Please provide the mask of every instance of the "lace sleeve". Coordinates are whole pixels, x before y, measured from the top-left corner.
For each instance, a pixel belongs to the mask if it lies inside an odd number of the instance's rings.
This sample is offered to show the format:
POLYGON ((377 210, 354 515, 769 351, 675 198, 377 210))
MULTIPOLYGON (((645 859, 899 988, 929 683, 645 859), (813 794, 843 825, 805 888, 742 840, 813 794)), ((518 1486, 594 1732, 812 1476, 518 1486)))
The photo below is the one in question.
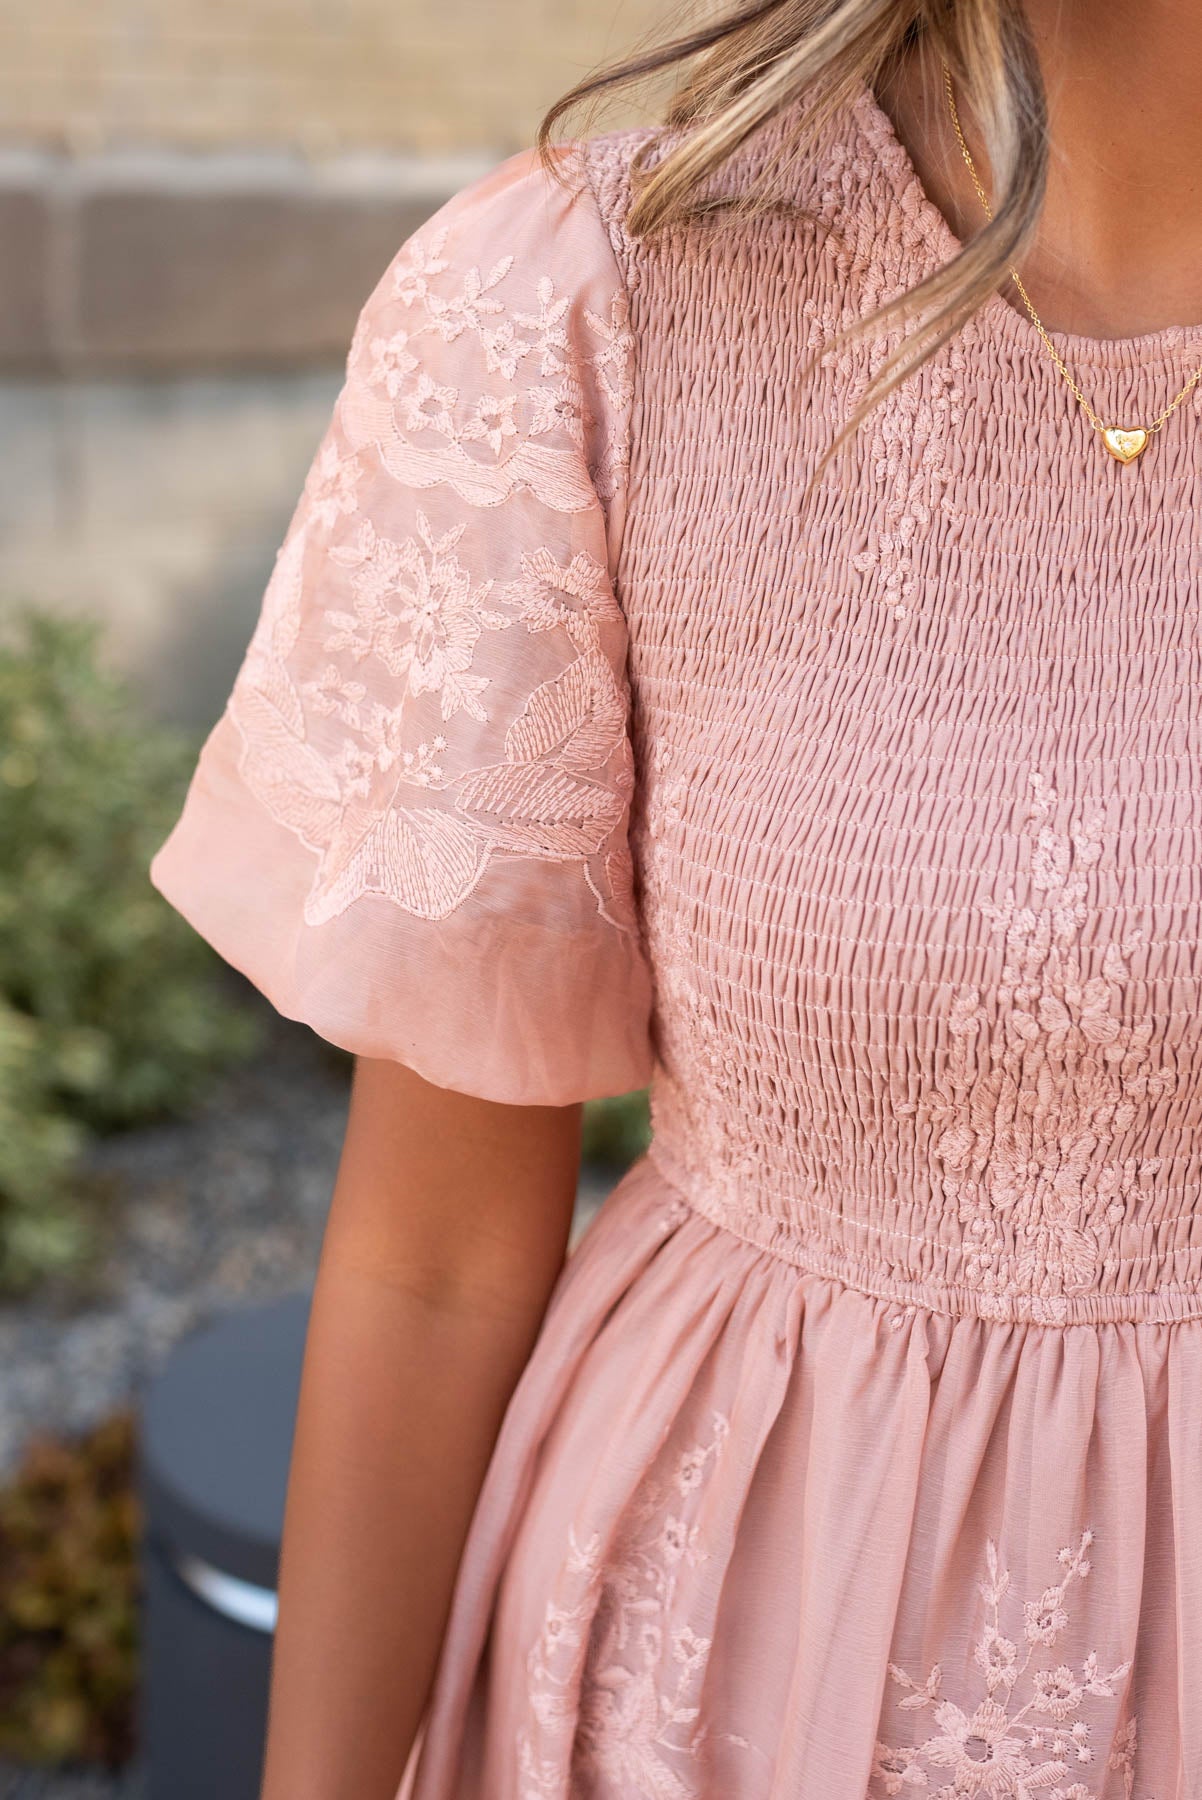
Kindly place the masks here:
POLYGON ((223 715, 204 745, 180 819, 150 867, 153 884, 281 1010, 356 1053, 400 1059, 437 1084, 510 1102, 558 1104, 642 1085, 650 1076, 650 982, 635 912, 627 828, 633 783, 626 624, 611 581, 625 494, 633 350, 621 278, 591 192, 575 179, 565 188, 525 152, 455 196, 400 249, 359 314, 341 390, 276 560, 256 628, 223 715))

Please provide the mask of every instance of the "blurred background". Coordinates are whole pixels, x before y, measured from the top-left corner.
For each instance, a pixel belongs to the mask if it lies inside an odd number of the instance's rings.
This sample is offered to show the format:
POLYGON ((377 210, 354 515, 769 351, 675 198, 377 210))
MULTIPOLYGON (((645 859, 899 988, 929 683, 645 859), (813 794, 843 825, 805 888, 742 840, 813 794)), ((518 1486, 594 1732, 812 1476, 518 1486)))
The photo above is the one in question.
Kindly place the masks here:
MULTIPOLYGON (((277 1017, 213 956, 148 886, 145 867, 177 813, 200 740, 223 706, 299 488, 332 407, 357 311, 403 239, 457 188, 532 139, 542 111, 578 78, 680 21, 662 0, 42 0, 0 7, 0 1012, 0 1800, 241 1799, 254 1754, 270 1633, 271 1563, 303 1317, 345 1120, 350 1060, 277 1017), (254 1366, 257 1382, 240 1383, 262 1416, 238 1416, 228 1369, 254 1366), (220 1669, 240 1670, 235 1696, 220 1691, 220 1669)), ((646 1094, 589 1105, 576 1232, 647 1140, 646 1094)), ((655 116, 655 91, 604 112, 602 126, 655 116)))
POLYGON ((531 139, 544 107, 597 63, 626 52, 665 16, 661 0, 114 0, 7 0, 0 23, 0 410, 6 478, 0 490, 0 591, 102 616, 116 657, 156 708, 192 724, 211 722, 247 618, 332 397, 357 310, 400 241, 455 189, 531 139))

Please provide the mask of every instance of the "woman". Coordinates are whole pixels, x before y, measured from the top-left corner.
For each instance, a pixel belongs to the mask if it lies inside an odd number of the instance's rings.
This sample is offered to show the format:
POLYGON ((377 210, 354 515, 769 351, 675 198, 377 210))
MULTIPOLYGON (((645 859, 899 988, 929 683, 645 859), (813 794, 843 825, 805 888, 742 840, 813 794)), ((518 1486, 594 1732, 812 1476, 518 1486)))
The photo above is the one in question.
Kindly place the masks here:
POLYGON ((897 1795, 1183 1800, 1202 1794, 1202 1243, 1198 1153, 1202 732, 1191 703, 1201 656, 1202 14, 1187 0, 759 0, 641 65, 688 65, 668 122, 513 159, 454 199, 403 248, 362 310, 340 399, 283 546, 245 664, 153 876, 163 892, 279 1005, 360 1057, 309 1339, 288 1514, 264 1800, 386 1800, 403 1772, 412 1800, 876 1800, 897 1795), (580 1102, 651 1082, 655 1137, 560 1272, 575 1183, 580 1102))

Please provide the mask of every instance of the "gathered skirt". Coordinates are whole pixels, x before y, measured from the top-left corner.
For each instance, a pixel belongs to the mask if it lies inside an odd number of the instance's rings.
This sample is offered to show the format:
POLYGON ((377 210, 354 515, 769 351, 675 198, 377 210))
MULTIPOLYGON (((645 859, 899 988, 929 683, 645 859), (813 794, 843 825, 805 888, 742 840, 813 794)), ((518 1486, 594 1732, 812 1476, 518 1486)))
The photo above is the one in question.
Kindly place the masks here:
POLYGON ((702 1217, 663 1174, 650 1153, 625 1174, 569 1258, 506 1416, 472 1522, 424 1730, 401 1788, 403 1800, 879 1800, 889 1796, 1007 1800, 1197 1800, 1202 1774, 1202 1320, 1055 1325, 993 1321, 904 1306, 800 1269, 702 1217))

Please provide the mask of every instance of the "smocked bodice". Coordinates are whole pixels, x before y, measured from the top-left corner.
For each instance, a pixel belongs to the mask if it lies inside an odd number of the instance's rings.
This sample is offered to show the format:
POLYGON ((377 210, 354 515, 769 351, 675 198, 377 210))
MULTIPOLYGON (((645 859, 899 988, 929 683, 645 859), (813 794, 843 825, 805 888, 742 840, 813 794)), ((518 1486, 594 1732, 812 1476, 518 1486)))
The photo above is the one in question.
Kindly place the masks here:
MULTIPOLYGON (((1000 297, 875 413, 810 496, 803 491, 832 428, 849 413, 882 346, 841 349, 801 379, 842 321, 910 283, 956 247, 882 114, 867 96, 797 195, 813 215, 761 221, 754 258, 738 228, 696 259, 633 241, 621 228, 629 147, 611 138, 594 146, 597 185, 627 277, 638 356, 631 472, 617 588, 628 618, 638 794, 630 832, 655 990, 654 1158, 702 1212, 758 1245, 906 1304, 1050 1321, 1202 1315, 1202 861, 1199 595, 1202 591, 1202 407, 1195 396, 1131 468, 1107 458, 1025 321, 1000 297)), ((1068 339, 1075 370, 1100 409, 1123 421, 1152 416, 1202 354, 1202 328, 1112 345, 1068 339)))

